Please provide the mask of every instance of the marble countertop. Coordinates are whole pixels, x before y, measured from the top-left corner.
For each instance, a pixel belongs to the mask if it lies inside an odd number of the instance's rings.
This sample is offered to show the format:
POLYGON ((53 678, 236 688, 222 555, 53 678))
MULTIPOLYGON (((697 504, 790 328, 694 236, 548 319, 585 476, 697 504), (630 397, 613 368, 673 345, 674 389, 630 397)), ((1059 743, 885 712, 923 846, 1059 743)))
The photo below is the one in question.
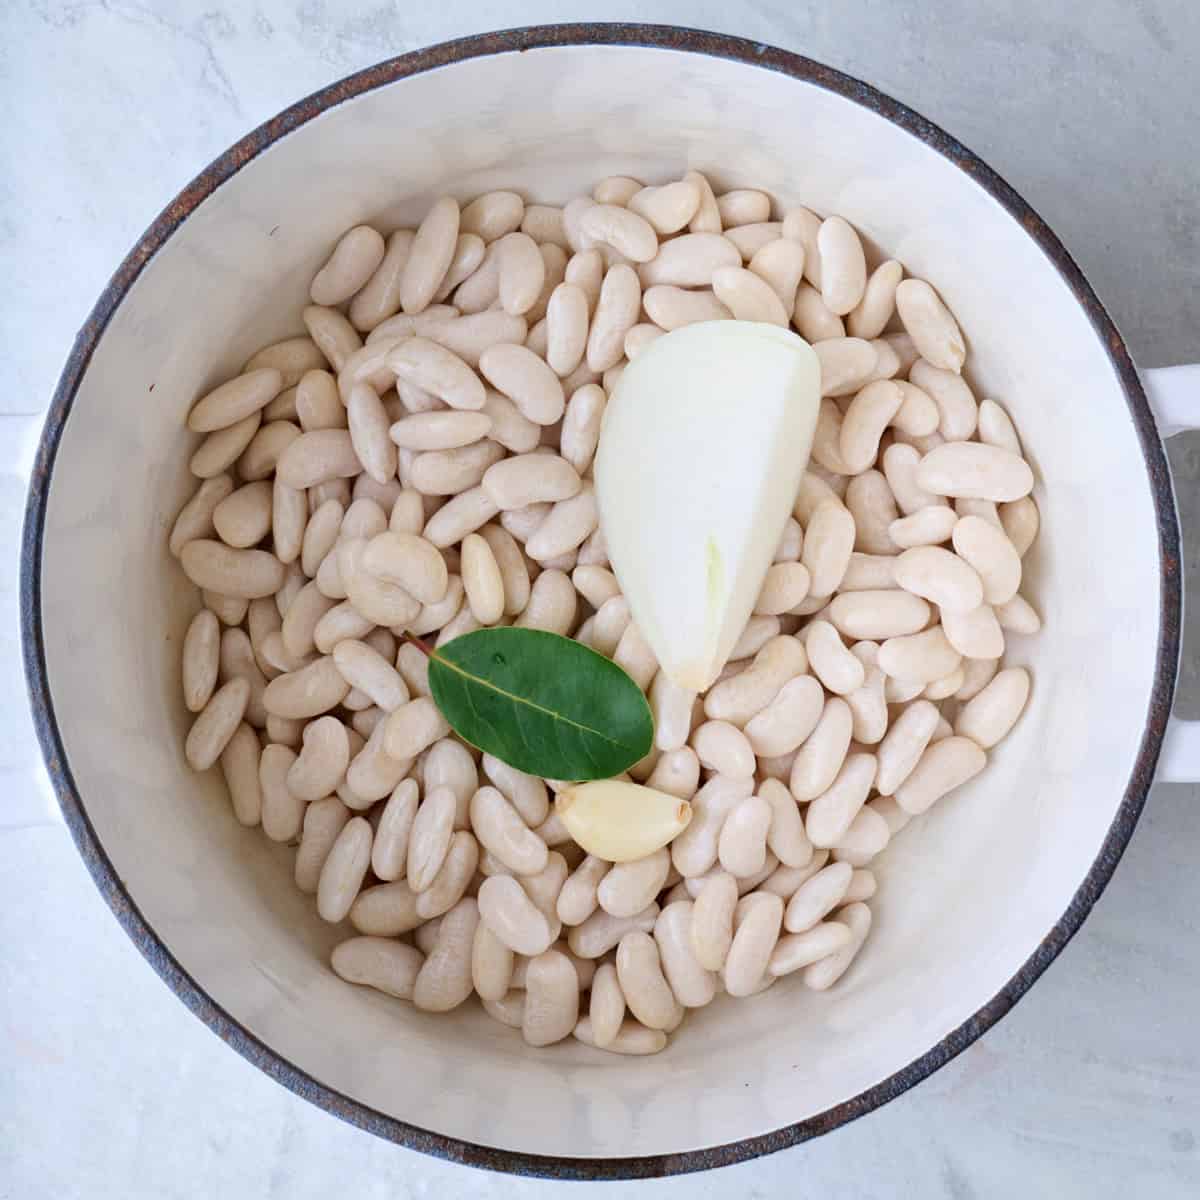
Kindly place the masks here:
MULTIPOLYGON (((8 0, 0 14, 0 252, 7 287, 0 305, 0 437, 9 451, 46 404, 71 340, 112 269, 165 202, 227 144, 298 97, 385 56, 482 29, 563 19, 658 20, 718 29, 797 50, 871 81, 949 129, 1004 175, 1049 221, 1092 279, 1143 366, 1200 360, 1200 157, 1195 152, 1200 9, 1192 0, 958 0, 931 6, 895 0, 748 2, 481 0, 412 7, 396 0, 8 0)), ((216 1197, 546 1197, 567 1186, 504 1177, 445 1164, 379 1141, 306 1104, 251 1067, 191 1016, 146 965, 104 906, 53 808, 27 801, 37 754, 19 675, 16 563, 24 484, 0 475, 0 531, 9 567, 0 583, 0 777, 0 1200, 216 1197)), ((947 1067, 881 1111, 808 1145, 721 1172, 642 1184, 594 1185, 588 1195, 752 1199, 796 1194, 847 1197, 1115 1197, 1154 1200, 1200 1194, 1200 925, 1200 786, 1157 785, 1117 876, 1082 931, 1011 1016, 947 1067)), ((1200 544, 1200 434, 1171 441, 1192 577, 1200 544)), ((1193 619, 1186 640, 1179 712, 1200 716, 1200 657, 1193 619)))

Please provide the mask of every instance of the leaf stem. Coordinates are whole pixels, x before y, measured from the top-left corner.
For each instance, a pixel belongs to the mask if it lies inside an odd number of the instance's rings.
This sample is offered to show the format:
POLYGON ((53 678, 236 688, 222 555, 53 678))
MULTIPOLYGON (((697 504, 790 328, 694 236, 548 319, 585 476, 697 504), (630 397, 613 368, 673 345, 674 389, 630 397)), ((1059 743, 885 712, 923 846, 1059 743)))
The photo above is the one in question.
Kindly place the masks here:
POLYGON ((415 646, 428 658, 432 660, 437 658, 436 652, 420 638, 415 635, 406 632, 402 634, 403 640, 415 646))

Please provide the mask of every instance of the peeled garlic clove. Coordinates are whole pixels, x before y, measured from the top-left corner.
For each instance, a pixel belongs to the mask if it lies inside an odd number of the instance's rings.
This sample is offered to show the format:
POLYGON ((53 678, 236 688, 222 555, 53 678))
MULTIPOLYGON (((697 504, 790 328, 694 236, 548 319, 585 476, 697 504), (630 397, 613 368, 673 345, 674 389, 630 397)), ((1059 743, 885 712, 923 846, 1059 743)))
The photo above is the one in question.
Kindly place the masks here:
POLYGON ((692 816, 692 805, 674 796, 648 787, 616 780, 600 780, 574 785, 558 794, 554 806, 571 836, 585 851, 607 861, 617 863, 639 859, 666 845, 688 825, 692 816))
POLYGON ((654 340, 625 369, 607 404, 594 467, 596 501, 609 558, 636 623, 670 680, 685 690, 704 691, 717 677, 748 620, 792 509, 807 462, 820 403, 820 366, 812 347, 792 332, 769 324, 723 320, 686 326, 654 340))

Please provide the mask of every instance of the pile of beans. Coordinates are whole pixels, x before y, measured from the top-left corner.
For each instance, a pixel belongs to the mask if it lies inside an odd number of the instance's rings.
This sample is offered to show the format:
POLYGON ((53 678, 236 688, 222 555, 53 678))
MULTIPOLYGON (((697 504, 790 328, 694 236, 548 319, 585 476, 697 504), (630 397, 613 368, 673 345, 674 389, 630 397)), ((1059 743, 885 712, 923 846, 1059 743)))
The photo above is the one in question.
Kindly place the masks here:
POLYGON ((966 347, 957 323, 932 287, 891 259, 870 267, 853 227, 797 207, 775 220, 769 195, 747 187, 716 196, 700 173, 658 187, 613 177, 559 209, 498 190, 465 205, 440 197, 416 230, 350 229, 313 280, 302 335, 266 347, 189 411, 188 429, 204 436, 190 462, 201 484, 174 524, 169 546, 202 596, 182 649, 188 761, 197 772, 221 765, 237 820, 295 848, 295 880, 327 921, 354 927, 331 960, 339 976, 440 1012, 479 996, 486 1011, 539 1046, 570 1036, 616 1053, 660 1051, 685 1013, 717 995, 751 996, 794 972, 810 989, 830 988, 847 969, 870 931, 874 859, 911 820, 977 773, 1020 715, 1030 690, 1025 669, 1000 669, 1007 633, 1035 633, 1041 621, 1020 592, 1022 557, 1039 529, 1032 474, 1004 408, 976 397, 962 376, 966 347), (809 468, 756 607, 721 678, 702 696, 681 691, 660 672, 609 567, 589 474, 607 398, 626 364, 665 331, 712 318, 792 324, 820 356, 823 399, 809 468), (691 803, 692 821, 670 846, 635 862, 610 865, 575 846, 550 801, 564 783, 530 777, 457 741, 429 695, 425 657, 403 634, 444 642, 479 627, 511 623, 572 636, 616 660, 648 694, 656 720, 655 749, 629 776, 691 803))

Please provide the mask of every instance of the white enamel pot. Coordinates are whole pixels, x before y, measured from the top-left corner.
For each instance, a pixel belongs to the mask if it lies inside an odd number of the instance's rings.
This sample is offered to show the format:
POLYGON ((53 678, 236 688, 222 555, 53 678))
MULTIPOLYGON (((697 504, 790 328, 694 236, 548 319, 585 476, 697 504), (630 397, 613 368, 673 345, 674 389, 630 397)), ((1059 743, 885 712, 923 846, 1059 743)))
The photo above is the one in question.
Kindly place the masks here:
MULTIPOLYGON (((1156 773, 1175 683, 1181 612, 1179 534, 1163 446, 1137 370, 1098 299, 1057 239, 1012 189, 948 135, 872 88, 801 57, 721 36, 652 26, 561 26, 482 36, 408 55, 362 72, 292 107, 221 156, 165 210, 120 267, 80 334, 59 383, 32 467, 21 582, 24 649, 34 714, 53 786, 81 852, 117 918, 170 988, 221 1037, 285 1085, 339 1116, 404 1145, 495 1169, 584 1178, 645 1176, 721 1165, 793 1144, 868 1112, 941 1067, 1009 1010, 1076 931, 1116 867, 1156 773), (309 280, 342 230, 363 220, 385 229, 414 222, 435 195, 515 185, 533 199, 560 203, 608 173, 665 181, 694 166, 719 185, 766 185, 781 202, 838 212, 942 291, 970 340, 973 383, 1010 408, 1037 474, 1043 533, 1027 560, 1028 595, 1045 619, 1038 639, 1013 638, 1009 657, 1033 671, 1031 706, 983 774, 899 838, 881 860, 875 927, 860 960, 834 991, 815 995, 788 981, 747 1002, 722 999, 691 1017, 655 1059, 610 1057, 572 1041, 535 1052, 472 1006, 438 1017, 336 979, 327 962, 338 936, 291 885, 289 852, 236 824, 217 771, 198 778, 184 764, 178 651, 195 596, 166 550, 167 530, 190 489, 183 417, 195 397, 231 373, 260 345, 296 331, 309 280)), ((1187 423, 1187 369, 1148 378, 1173 427, 1187 423)), ((1167 758, 1174 776, 1190 775, 1194 759, 1181 739, 1167 758)))

